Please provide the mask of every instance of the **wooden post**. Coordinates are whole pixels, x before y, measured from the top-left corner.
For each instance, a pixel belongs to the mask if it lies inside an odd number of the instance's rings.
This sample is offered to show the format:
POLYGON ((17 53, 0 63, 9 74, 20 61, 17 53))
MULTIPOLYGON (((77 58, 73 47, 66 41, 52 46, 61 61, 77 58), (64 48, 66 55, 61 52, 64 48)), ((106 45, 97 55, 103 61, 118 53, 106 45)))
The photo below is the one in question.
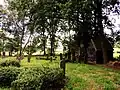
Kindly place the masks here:
POLYGON ((60 63, 60 68, 63 69, 64 76, 65 76, 65 72, 66 64, 65 66, 66 62, 65 64, 65 59, 62 59, 60 63))

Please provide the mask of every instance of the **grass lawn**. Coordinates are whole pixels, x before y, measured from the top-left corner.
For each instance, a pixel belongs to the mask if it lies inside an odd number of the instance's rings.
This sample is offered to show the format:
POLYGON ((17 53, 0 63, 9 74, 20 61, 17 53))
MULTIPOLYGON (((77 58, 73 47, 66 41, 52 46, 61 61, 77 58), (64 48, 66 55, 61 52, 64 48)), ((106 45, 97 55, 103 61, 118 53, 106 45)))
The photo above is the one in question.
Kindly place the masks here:
MULTIPOLYGON (((93 65, 80 64, 72 63, 67 63, 66 66, 66 75, 67 77, 68 75, 69 81, 65 87, 65 89, 63 90, 120 90, 120 71, 116 71, 111 69, 105 68, 101 66, 93 65)), ((21 61, 21 66, 24 67, 37 67, 46 66, 55 67, 59 67, 59 57, 58 60, 54 61, 51 63, 50 61, 40 60, 36 60, 36 59, 34 56, 31 61, 31 63, 27 63, 27 58, 25 58, 25 59, 21 61)), ((0 90, 11 90, 9 89, 4 89, 0 88, 0 90)))
POLYGON ((100 66, 87 65, 83 64, 74 64, 68 63, 67 66, 67 76, 69 76, 70 80, 67 85, 66 88, 66 90, 120 90, 120 71, 115 71, 111 69, 104 68, 100 66))

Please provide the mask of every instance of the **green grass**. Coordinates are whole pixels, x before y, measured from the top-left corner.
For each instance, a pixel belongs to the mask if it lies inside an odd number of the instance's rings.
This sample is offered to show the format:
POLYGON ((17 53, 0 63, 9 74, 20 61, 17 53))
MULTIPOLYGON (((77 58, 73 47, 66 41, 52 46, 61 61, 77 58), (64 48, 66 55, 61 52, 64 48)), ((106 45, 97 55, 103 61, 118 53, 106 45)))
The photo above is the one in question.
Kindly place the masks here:
POLYGON ((120 79, 119 81, 120 75, 120 71, 115 71, 111 69, 107 69, 100 66, 96 66, 81 64, 73 64, 69 63, 68 65, 67 63, 67 77, 68 75, 70 77, 70 81, 68 83, 66 87, 66 90, 120 90, 120 79))
MULTIPOLYGON (((120 71, 116 71, 111 69, 105 68, 101 66, 95 65, 78 64, 74 63, 67 63, 66 66, 66 77, 67 75, 69 79, 67 84, 64 89, 65 90, 120 90, 120 71)), ((52 62, 44 60, 36 60, 36 58, 34 57, 32 58, 30 63, 27 62, 27 58, 25 58, 25 59, 21 61, 21 66, 24 67, 39 67, 46 66, 55 67, 59 67, 59 58, 57 58, 57 60, 52 62)), ((4 89, 0 88, 0 90, 9 90, 8 88, 4 89)), ((12 59, 14 58, 10 58, 8 59, 12 59)))

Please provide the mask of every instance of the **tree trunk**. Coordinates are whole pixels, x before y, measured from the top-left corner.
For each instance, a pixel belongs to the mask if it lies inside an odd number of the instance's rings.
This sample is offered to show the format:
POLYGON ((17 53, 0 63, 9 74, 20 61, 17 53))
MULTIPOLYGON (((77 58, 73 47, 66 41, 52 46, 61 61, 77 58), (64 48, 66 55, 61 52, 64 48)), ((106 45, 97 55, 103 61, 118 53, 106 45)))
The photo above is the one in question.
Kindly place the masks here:
POLYGON ((23 26, 21 35, 20 44, 20 56, 22 56, 23 49, 22 46, 22 41, 24 37, 25 27, 24 20, 24 18, 22 22, 23 26))
POLYGON ((74 50, 72 53, 72 61, 75 62, 76 61, 75 52, 74 50))
POLYGON ((44 57, 46 54, 46 44, 45 40, 43 41, 44 45, 44 57))
POLYGON ((88 51, 87 53, 88 43, 89 42, 88 39, 89 37, 88 32, 84 32, 83 35, 84 42, 83 40, 84 48, 84 61, 86 65, 88 61, 88 51))
POLYGON ((9 51, 9 56, 12 56, 12 51, 9 51))
POLYGON ((85 48, 84 55, 84 63, 87 64, 88 63, 88 59, 87 48, 85 46, 84 50, 85 48))
POLYGON ((46 40, 45 32, 45 28, 43 26, 43 44, 44 54, 45 57, 46 53, 46 41, 45 38, 46 40))
POLYGON ((97 12, 96 10, 97 14, 97 19, 98 23, 97 21, 98 27, 98 32, 101 38, 101 44, 102 52, 103 54, 104 64, 106 64, 108 60, 106 59, 108 59, 107 56, 108 58, 107 54, 107 50, 105 48, 104 39, 102 39, 102 38, 104 35, 103 25, 102 20, 103 22, 102 11, 102 0, 97 0, 97 12))
POLYGON ((51 42, 51 52, 50 56, 53 56, 54 52, 55 54, 54 47, 55 37, 53 32, 52 31, 51 42))
POLYGON ((31 58, 31 54, 28 54, 28 63, 30 63, 31 58))
POLYGON ((68 60, 71 61, 71 53, 72 52, 68 51, 68 60))
POLYGON ((81 46, 79 46, 79 53, 78 58, 78 62, 81 63, 82 52, 81 51, 81 46))
MULTIPOLYGON (((19 56, 22 56, 22 39, 21 37, 20 44, 20 52, 19 56)), ((23 36, 22 35, 22 37, 23 37, 23 36)))
POLYGON ((3 51, 3 57, 5 57, 5 51, 3 51))
POLYGON ((50 56, 54 55, 53 54, 53 41, 51 37, 51 47, 50 56))

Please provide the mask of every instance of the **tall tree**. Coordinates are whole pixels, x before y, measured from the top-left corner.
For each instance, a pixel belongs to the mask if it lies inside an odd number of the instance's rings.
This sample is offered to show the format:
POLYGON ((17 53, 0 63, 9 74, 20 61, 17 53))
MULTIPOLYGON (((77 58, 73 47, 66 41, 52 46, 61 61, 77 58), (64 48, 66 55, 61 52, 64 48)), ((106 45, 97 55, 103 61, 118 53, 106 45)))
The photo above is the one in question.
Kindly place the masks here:
POLYGON ((45 5, 45 7, 47 11, 45 14, 47 18, 47 25, 48 23, 47 31, 49 35, 49 38, 51 43, 50 44, 51 48, 51 52, 50 54, 52 57, 55 51, 54 49, 55 43, 56 39, 55 41, 56 34, 58 30, 58 24, 61 16, 60 9, 58 3, 59 3, 58 0, 57 1, 53 0, 49 1, 47 1, 45 5))
POLYGON ((19 34, 20 49, 19 47, 20 54, 19 52, 20 56, 21 56, 23 52, 23 46, 24 38, 25 40, 27 33, 28 35, 27 31, 28 33, 28 25, 32 23, 29 23, 31 19, 32 13, 29 12, 32 7, 34 4, 34 0, 29 1, 31 0, 8 0, 8 5, 9 3, 8 7, 11 12, 14 12, 15 20, 14 19, 14 24, 17 29, 17 31, 15 32, 19 33, 18 36, 19 34))

